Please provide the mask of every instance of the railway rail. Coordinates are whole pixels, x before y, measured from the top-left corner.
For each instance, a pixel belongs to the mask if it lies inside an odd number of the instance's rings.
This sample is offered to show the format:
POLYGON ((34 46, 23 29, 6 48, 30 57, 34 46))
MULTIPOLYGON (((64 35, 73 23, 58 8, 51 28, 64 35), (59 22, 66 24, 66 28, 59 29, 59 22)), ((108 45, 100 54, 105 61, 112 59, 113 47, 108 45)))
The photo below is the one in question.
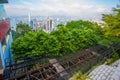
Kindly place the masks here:
POLYGON ((68 56, 66 56, 60 59, 56 59, 56 62, 51 63, 48 61, 52 59, 48 58, 47 58, 43 60, 44 59, 40 58, 32 60, 33 59, 20 63, 21 62, 12 65, 12 64, 8 66, 7 67, 5 71, 4 72, 4 79, 12 80, 16 79, 14 80, 66 80, 71 76, 74 71, 79 69, 84 72, 91 68, 94 65, 100 62, 105 60, 108 56, 109 58, 111 54, 120 49, 120 44, 117 43, 112 45, 108 48, 107 48, 103 46, 95 46, 84 50, 70 55, 68 56), (64 69, 63 70, 58 72, 57 70, 60 66, 64 69), (61 65, 59 66, 55 66, 53 65, 61 65), (36 65, 38 66, 35 66, 36 65), (63 74, 64 73, 66 74, 63 74), (61 75, 62 74, 64 75, 61 75))

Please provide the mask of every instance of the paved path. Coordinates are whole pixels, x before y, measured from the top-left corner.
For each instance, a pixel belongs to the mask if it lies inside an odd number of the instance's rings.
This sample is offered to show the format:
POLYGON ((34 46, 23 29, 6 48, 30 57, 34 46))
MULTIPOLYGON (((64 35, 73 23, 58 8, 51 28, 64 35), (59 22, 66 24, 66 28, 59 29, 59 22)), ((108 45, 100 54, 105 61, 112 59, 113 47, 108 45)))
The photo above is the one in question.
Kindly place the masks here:
MULTIPOLYGON (((105 64, 101 65, 95 69, 91 72, 90 73, 89 75, 91 75, 91 78, 94 80, 120 80, 120 60, 117 61, 110 66, 106 65, 105 64)), ((88 78, 88 80, 89 80, 89 79, 88 78)))

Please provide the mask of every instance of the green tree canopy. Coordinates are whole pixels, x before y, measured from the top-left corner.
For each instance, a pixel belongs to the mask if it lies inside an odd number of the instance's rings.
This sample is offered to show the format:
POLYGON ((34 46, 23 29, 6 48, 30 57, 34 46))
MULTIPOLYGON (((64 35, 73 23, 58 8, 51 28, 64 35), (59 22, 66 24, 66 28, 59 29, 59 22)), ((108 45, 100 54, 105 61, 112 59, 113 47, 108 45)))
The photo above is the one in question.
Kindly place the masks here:
POLYGON ((103 14, 102 20, 106 23, 107 27, 107 29, 105 26, 105 31, 106 33, 104 34, 108 35, 120 37, 120 6, 118 5, 115 9, 114 7, 112 11, 114 12, 111 14, 103 14))
POLYGON ((70 28, 83 29, 93 28, 94 26, 94 24, 92 22, 88 21, 79 20, 77 21, 72 21, 67 23, 66 27, 70 28))
POLYGON ((28 26, 30 25, 25 24, 21 22, 17 24, 16 31, 12 33, 14 33, 13 40, 14 38, 14 40, 20 37, 25 35, 26 34, 30 31, 32 31, 32 29, 28 26))
POLYGON ((55 27, 59 27, 57 28, 62 27, 65 25, 61 24, 59 24, 55 27))
POLYGON ((57 57, 61 57, 77 51, 82 50, 86 48, 90 47, 97 44, 97 42, 96 35, 95 35, 93 30, 89 29, 79 29, 73 28, 75 29, 70 29, 64 26, 65 27, 61 27, 54 31, 49 34, 50 33, 45 33, 44 31, 34 32, 30 32, 25 35, 22 37, 20 37, 13 42, 12 45, 12 49, 16 57, 17 58, 18 58, 22 55, 30 57, 33 56, 40 56, 57 57))

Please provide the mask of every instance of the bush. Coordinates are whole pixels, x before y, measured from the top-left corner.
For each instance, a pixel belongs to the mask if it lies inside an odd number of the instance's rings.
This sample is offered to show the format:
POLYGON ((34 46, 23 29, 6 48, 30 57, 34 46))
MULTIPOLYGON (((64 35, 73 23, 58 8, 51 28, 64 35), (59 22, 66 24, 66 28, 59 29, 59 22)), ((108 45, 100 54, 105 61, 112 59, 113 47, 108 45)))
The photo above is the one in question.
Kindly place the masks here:
POLYGON ((66 24, 68 25, 65 26, 63 25, 56 30, 50 33, 47 33, 41 30, 42 31, 34 32, 29 32, 25 33, 22 37, 20 37, 14 41, 13 41, 12 45, 12 49, 14 54, 16 58, 23 56, 33 57, 34 56, 39 56, 56 57, 61 57, 69 54, 75 52, 88 48, 92 46, 94 46, 100 44, 107 46, 108 46, 114 43, 115 42, 120 42, 120 40, 118 38, 109 36, 108 37, 104 36, 100 27, 99 26, 95 27, 95 24, 92 23, 88 21, 84 21, 80 20, 78 21, 73 21, 66 24), (100 30, 100 32, 97 31, 100 30))
POLYGON ((86 76, 81 73, 83 72, 78 71, 78 72, 74 74, 72 78, 68 79, 71 80, 87 80, 85 79, 93 80, 89 77, 91 76, 86 76))
POLYGON ((64 27, 59 28, 58 30, 54 31, 53 32, 49 34, 44 32, 45 31, 34 32, 30 32, 24 36, 19 38, 12 43, 12 49, 16 57, 17 58, 22 55, 22 56, 24 55, 29 57, 36 56, 44 56, 42 55, 49 57, 61 57, 77 51, 80 50, 84 50, 82 49, 88 48, 97 44, 96 35, 95 35, 93 30, 89 29, 79 30, 81 29, 71 29, 64 27))

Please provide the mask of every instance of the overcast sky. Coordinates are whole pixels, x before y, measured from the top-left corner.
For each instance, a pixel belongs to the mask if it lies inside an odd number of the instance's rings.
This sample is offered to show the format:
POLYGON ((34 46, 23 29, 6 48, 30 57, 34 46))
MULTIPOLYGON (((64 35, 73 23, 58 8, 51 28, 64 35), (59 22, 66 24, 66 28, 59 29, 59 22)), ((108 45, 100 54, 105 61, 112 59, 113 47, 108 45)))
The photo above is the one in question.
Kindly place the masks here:
POLYGON ((97 17, 95 18, 100 18, 101 16, 101 14, 106 13, 110 13, 112 7, 116 7, 117 4, 120 4, 119 0, 8 0, 9 2, 9 4, 5 4, 5 8, 8 15, 11 16, 16 15, 14 16, 28 15, 28 13, 31 13, 31 15, 36 16, 34 15, 41 16, 55 16, 53 15, 60 16, 77 16, 83 18, 92 18, 90 17, 94 18, 97 17))

